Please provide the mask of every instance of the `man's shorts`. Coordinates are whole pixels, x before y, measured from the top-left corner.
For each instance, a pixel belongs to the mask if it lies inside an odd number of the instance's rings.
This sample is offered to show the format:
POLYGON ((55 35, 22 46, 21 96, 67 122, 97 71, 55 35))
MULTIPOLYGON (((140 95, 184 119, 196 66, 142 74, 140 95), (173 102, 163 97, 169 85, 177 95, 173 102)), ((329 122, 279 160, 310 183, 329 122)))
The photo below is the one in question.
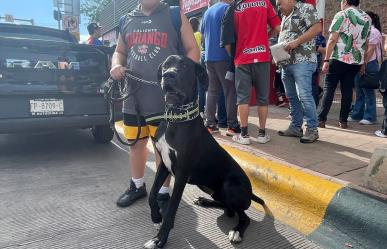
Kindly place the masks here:
POLYGON ((245 64, 237 66, 235 70, 235 79, 237 95, 237 101, 238 105, 245 104, 249 104, 251 91, 251 88, 254 87, 256 92, 256 101, 258 106, 267 106, 268 104, 269 89, 270 83, 270 62, 258 62, 260 63, 245 64))
MULTIPOLYGON (((123 115, 124 131, 124 135, 127 140, 135 140, 138 132, 137 116, 132 114, 128 114, 124 113, 123 115)), ((150 137, 155 137, 156 132, 159 124, 159 122, 150 123, 146 123, 145 118, 144 116, 140 116, 140 121, 141 131, 139 139, 144 139, 150 137)))

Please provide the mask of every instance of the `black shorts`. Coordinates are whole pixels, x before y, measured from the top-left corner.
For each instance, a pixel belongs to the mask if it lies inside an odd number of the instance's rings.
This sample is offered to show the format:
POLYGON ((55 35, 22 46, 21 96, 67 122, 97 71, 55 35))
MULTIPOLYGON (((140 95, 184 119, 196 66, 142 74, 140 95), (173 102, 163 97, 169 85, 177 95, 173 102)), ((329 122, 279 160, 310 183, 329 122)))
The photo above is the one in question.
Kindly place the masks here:
MULTIPOLYGON (((124 122, 123 129, 125 138, 129 140, 133 140, 136 139, 137 134, 138 130, 137 116, 132 114, 128 114, 124 113, 123 116, 123 124, 124 122)), ((155 137, 156 132, 159 124, 159 122, 146 123, 145 118, 144 116, 140 116, 140 123, 141 131, 139 139, 142 139, 150 137, 155 137)))

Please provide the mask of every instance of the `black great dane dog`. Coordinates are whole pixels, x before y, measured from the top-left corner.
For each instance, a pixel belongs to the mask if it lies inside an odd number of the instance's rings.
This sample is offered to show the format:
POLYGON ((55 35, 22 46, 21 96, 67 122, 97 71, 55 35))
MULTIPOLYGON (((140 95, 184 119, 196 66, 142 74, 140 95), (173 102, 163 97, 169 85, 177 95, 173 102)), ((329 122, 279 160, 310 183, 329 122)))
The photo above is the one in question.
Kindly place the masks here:
POLYGON ((172 55, 166 59, 159 69, 159 79, 165 95, 166 105, 166 120, 159 125, 155 139, 156 147, 161 156, 162 161, 158 168, 154 182, 150 193, 149 200, 152 221, 157 225, 161 225, 156 237, 146 243, 143 248, 160 248, 165 245, 170 231, 173 227, 176 214, 186 183, 196 185, 202 190, 211 196, 212 200, 199 197, 194 203, 200 206, 221 208, 225 210, 226 215, 231 217, 237 214, 239 218, 238 224, 230 230, 228 237, 232 243, 241 242, 244 233, 251 220, 245 213, 251 204, 251 200, 264 205, 264 201, 253 194, 251 184, 247 176, 238 164, 216 141, 204 126, 202 118, 198 115, 197 104, 197 79, 208 88, 208 82, 207 75, 204 69, 198 64, 186 57, 172 55), (175 177, 175 181, 171 198, 166 209, 161 215, 157 200, 157 194, 163 183, 170 173, 175 177))

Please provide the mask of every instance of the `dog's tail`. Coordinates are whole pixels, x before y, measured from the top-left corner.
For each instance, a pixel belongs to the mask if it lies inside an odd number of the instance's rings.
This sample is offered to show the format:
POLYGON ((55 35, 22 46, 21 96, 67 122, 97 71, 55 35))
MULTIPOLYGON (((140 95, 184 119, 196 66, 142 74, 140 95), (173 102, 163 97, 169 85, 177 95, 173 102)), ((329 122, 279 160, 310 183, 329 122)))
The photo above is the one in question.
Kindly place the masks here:
POLYGON ((252 195, 251 199, 255 202, 262 205, 263 207, 265 204, 264 200, 253 194, 252 195))

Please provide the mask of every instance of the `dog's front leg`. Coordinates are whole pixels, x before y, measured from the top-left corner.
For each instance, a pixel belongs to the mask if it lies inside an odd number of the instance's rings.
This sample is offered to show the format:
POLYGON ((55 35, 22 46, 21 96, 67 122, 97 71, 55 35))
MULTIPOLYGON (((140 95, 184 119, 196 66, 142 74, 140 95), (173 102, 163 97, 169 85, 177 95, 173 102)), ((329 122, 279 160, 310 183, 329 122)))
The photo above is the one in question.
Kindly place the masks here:
POLYGON ((169 172, 162 161, 157 169, 157 171, 154 182, 151 189, 148 201, 151 211, 151 218, 154 225, 160 227, 161 222, 162 220, 162 216, 161 216, 159 207, 157 201, 157 194, 161 187, 165 181, 169 174, 169 172))
POLYGON ((144 246, 144 248, 152 249, 155 248, 162 248, 167 241, 170 231, 173 226, 178 206, 181 200, 184 189, 188 179, 188 174, 181 172, 176 172, 175 181, 173 190, 171 198, 168 204, 167 211, 160 229, 157 236, 151 240, 147 242, 144 246))

